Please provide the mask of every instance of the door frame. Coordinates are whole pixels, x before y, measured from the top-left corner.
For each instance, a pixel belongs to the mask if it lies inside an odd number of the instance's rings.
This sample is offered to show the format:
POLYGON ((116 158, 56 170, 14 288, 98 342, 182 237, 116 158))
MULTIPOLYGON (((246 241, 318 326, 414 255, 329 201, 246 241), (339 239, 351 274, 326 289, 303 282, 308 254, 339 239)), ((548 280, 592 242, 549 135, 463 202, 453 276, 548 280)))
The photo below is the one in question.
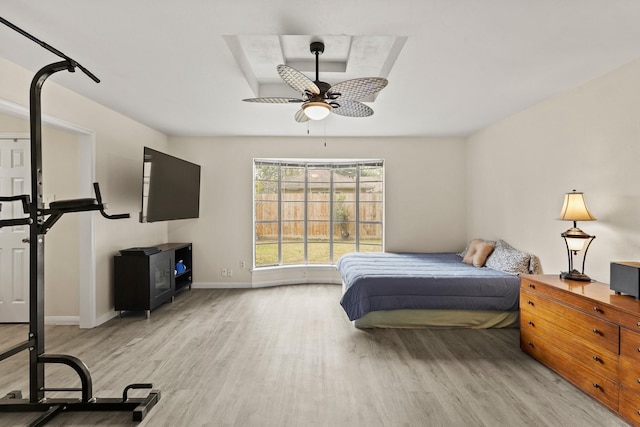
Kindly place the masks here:
MULTIPOLYGON (((96 263, 94 215, 79 215, 79 232, 80 238, 78 244, 78 261, 79 269, 78 273, 79 285, 79 318, 78 322, 80 328, 92 328, 98 325, 96 311, 96 263)), ((42 113, 42 124, 50 125, 77 135, 79 140, 78 173, 80 182, 78 187, 80 193, 77 197, 94 197, 92 184, 95 180, 95 132, 69 122, 42 113)), ((29 120, 29 108, 25 107, 0 98, 0 112, 29 120)), ((7 135, 14 134, 7 131, 7 135)))

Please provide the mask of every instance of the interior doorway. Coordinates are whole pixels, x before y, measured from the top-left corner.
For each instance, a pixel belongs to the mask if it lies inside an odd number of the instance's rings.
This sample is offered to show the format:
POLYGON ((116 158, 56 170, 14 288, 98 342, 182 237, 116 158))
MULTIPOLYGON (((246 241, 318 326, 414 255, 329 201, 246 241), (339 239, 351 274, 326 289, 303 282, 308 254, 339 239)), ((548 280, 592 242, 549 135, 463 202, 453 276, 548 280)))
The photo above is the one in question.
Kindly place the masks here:
MULTIPOLYGON (((79 234, 77 255, 78 281, 77 295, 78 299, 78 316, 70 316, 54 319, 55 323, 79 324, 80 328, 91 328, 97 326, 96 303, 95 251, 94 220, 94 214, 83 214, 78 216, 78 224, 79 234)), ((77 169, 78 183, 77 189, 79 198, 94 198, 92 185, 95 180, 95 136, 93 132, 68 122, 43 114, 42 119, 43 126, 50 126, 72 134, 78 141, 77 169)), ((5 114, 29 121, 29 116, 28 108, 0 99, 0 114, 5 114)), ((45 317, 45 322, 51 321, 45 317)))
MULTIPOLYGON (((29 228, 26 224, 0 228, 0 323, 26 323, 29 319, 29 228)), ((0 134, 0 195, 12 196, 30 193, 30 141, 28 135, 22 134, 0 134)), ((0 204, 0 218, 7 219, 22 218, 28 216, 23 211, 21 202, 0 204)))

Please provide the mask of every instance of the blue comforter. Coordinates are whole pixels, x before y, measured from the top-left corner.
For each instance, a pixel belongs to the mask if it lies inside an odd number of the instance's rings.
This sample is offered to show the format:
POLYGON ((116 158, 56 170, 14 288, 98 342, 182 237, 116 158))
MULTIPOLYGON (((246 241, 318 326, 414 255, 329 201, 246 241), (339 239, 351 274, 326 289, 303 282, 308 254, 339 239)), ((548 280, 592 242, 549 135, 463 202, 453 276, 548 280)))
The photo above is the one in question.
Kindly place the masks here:
POLYGON ((340 302, 350 320, 355 320, 372 311, 402 309, 456 309, 513 311, 518 310, 519 298, 519 276, 483 267, 479 268, 461 262, 461 257, 453 253, 350 253, 341 257, 336 265, 345 285, 345 291, 340 302))

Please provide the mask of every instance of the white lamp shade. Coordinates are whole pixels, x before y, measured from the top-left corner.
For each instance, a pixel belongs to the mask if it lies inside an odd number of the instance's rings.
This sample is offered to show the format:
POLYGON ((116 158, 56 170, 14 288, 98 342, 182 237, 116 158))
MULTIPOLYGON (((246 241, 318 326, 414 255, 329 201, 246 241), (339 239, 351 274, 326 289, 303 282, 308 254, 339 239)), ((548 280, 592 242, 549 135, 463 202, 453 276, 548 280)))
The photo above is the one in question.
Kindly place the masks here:
POLYGON ((589 211, 586 206, 582 192, 577 192, 574 190, 573 192, 565 194, 564 202, 559 219, 571 221, 586 221, 597 220, 589 211))
POLYGON ((331 106, 324 102, 309 102, 303 106, 304 113, 307 117, 312 120, 322 120, 328 116, 331 111, 331 106))
POLYGON ((590 239, 578 238, 572 238, 568 237, 567 239, 566 237, 566 242, 569 249, 569 250, 577 252, 577 251, 581 251, 589 240, 590 239))

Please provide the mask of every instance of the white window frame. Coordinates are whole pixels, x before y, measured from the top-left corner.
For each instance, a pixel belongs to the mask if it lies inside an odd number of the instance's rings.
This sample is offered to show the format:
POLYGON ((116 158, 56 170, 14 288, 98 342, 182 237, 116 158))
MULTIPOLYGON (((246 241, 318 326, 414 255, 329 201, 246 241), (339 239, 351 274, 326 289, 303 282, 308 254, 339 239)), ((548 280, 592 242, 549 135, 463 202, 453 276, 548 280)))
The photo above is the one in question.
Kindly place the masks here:
MULTIPOLYGON (((355 251, 360 252, 361 246, 379 246, 362 243, 360 237, 360 226, 364 224, 380 225, 381 232, 380 251, 384 251, 384 230, 385 194, 384 159, 342 159, 338 160, 330 159, 253 159, 253 225, 254 229, 253 254, 253 265, 254 269, 284 266, 297 266, 324 265, 320 264, 309 263, 308 256, 308 218, 307 211, 308 203, 307 196, 309 188, 308 175, 308 169, 315 167, 337 169, 344 169, 355 168, 357 171, 355 179, 355 195, 353 219, 355 234, 355 251), (283 167, 299 167, 305 169, 304 194, 304 207, 305 211, 304 220, 304 234, 303 238, 304 250, 304 261, 300 264, 283 264, 283 249, 282 186, 283 182, 282 171, 283 167), (278 250, 278 262, 272 264, 256 265, 256 255, 258 243, 257 227, 260 222, 256 217, 257 194, 256 190, 257 186, 256 171, 259 166, 269 166, 278 167, 277 187, 278 201, 278 217, 276 221, 278 226, 277 240, 278 250), (382 200, 382 216, 380 221, 361 221, 360 216, 361 170, 366 167, 381 167, 380 179, 382 200)), ((334 220, 334 211, 335 193, 333 175, 331 172, 330 185, 329 209, 330 217, 329 230, 333 230, 334 220)), ((334 265, 338 261, 334 257, 334 241, 333 234, 331 231, 328 237, 330 246, 329 265, 334 265)))

